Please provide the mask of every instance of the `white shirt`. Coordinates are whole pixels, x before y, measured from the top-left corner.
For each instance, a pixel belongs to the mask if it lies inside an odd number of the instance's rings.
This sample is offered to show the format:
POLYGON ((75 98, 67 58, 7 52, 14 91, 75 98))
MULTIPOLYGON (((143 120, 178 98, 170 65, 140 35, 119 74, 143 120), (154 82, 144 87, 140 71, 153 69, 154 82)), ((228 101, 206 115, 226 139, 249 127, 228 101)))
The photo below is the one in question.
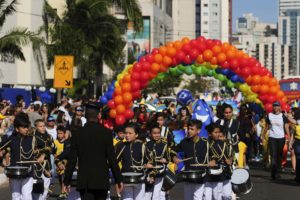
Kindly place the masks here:
POLYGON ((65 114, 65 120, 69 122, 71 122, 72 119, 69 113, 65 108, 66 107, 60 106, 58 110, 63 111, 65 114))
POLYGON ((269 137, 271 138, 275 138, 279 139, 281 138, 285 138, 285 132, 284 123, 287 123, 285 122, 284 121, 284 117, 282 113, 276 115, 273 113, 269 113, 268 116, 269 121, 270 125, 270 130, 269 137))
POLYGON ((46 126, 46 130, 48 134, 52 136, 53 140, 56 140, 57 138, 57 132, 56 127, 57 129, 56 125, 54 128, 50 129, 46 126))

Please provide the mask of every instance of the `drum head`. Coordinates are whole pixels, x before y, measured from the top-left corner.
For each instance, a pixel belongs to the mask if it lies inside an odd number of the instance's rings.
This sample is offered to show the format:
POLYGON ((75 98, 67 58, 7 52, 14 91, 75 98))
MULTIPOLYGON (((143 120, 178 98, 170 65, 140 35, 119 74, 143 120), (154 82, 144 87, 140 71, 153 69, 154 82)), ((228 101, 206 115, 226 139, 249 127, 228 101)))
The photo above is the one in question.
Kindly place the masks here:
POLYGON ((5 168, 10 169, 16 169, 25 170, 29 169, 29 167, 21 166, 9 166, 5 168))
POLYGON ((235 169, 232 174, 231 181, 233 184, 237 184, 237 185, 245 183, 249 178, 249 172, 247 170, 243 169, 235 169))
POLYGON ((130 172, 125 172, 121 174, 124 176, 142 176, 143 174, 142 173, 130 172))

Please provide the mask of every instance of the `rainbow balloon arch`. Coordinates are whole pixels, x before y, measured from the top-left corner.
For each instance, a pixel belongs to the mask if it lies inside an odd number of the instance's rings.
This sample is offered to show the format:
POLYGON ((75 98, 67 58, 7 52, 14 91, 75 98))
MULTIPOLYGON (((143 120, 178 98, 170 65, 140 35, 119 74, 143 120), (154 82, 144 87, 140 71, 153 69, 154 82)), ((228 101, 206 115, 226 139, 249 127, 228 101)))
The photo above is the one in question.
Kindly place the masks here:
POLYGON ((254 102, 261 105, 267 112, 272 112, 272 102, 279 101, 283 110, 287 111, 291 108, 287 103, 287 99, 281 90, 279 83, 266 68, 259 63, 256 59, 251 57, 247 54, 228 43, 217 40, 206 39, 201 36, 196 39, 183 38, 181 41, 170 42, 161 47, 152 49, 152 52, 140 58, 139 61, 127 66, 117 77, 116 82, 110 86, 108 90, 100 100, 103 104, 107 104, 110 109, 109 116, 114 119, 117 125, 125 124, 126 120, 133 118, 134 114, 131 109, 133 105, 133 101, 141 97, 141 91, 146 88, 151 81, 161 80, 167 75, 172 75, 176 76, 184 74, 192 75, 211 76, 221 81, 227 88, 235 88, 241 91, 247 102, 254 102))

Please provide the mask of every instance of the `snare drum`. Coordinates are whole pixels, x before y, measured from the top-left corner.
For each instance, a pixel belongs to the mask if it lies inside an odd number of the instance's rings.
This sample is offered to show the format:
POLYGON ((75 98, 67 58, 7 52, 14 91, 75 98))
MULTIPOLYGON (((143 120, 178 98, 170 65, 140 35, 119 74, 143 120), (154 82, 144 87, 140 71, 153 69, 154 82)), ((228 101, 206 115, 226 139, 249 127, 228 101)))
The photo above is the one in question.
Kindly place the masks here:
POLYGON ((145 177, 143 173, 129 172, 125 172, 123 173, 122 174, 123 178, 123 182, 126 184, 136 184, 141 183, 145 181, 145 177))
POLYGON ((204 182, 206 175, 206 171, 204 170, 188 170, 186 171, 182 171, 179 175, 180 179, 185 182, 198 183, 204 183, 204 182))
POLYGON ((161 190, 163 191, 167 191, 174 187, 177 181, 177 177, 176 174, 173 173, 170 169, 166 168, 164 175, 165 173, 165 175, 163 179, 163 182, 161 190))
POLYGON ((208 173, 211 175, 217 176, 222 174, 223 172, 223 167, 222 166, 219 166, 215 167, 211 167, 208 169, 208 173))
POLYGON ((30 172, 30 168, 25 166, 8 166, 10 167, 6 167, 4 172, 7 177, 10 178, 20 179, 27 178, 29 176, 30 172))
POLYGON ((34 179, 33 184, 33 186, 32 193, 39 194, 43 194, 44 192, 44 180, 41 178, 37 179, 34 179))
POLYGON ((250 176, 248 171, 244 169, 235 169, 232 174, 231 181, 232 185, 232 189, 235 194, 239 195, 243 195, 249 193, 252 189, 253 185, 250 179, 250 176))

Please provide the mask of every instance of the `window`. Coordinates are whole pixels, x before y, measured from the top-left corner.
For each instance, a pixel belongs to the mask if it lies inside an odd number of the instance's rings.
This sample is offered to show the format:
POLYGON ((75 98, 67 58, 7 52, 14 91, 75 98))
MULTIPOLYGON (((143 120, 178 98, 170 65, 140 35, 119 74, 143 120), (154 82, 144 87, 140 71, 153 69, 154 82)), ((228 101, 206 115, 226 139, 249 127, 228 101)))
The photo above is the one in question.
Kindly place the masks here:
POLYGON ((208 7, 208 4, 204 4, 204 7, 208 7))
POLYGON ((204 30, 203 33, 208 33, 208 31, 206 30, 204 30))
POLYGON ((213 3, 212 6, 214 7, 218 7, 218 4, 217 3, 213 3))
POLYGON ((219 14, 217 12, 213 12, 213 16, 217 16, 219 14))
POLYGON ((203 12, 203 16, 208 16, 208 12, 203 12))
POLYGON ((207 25, 208 23, 208 21, 204 21, 204 24, 207 25))

